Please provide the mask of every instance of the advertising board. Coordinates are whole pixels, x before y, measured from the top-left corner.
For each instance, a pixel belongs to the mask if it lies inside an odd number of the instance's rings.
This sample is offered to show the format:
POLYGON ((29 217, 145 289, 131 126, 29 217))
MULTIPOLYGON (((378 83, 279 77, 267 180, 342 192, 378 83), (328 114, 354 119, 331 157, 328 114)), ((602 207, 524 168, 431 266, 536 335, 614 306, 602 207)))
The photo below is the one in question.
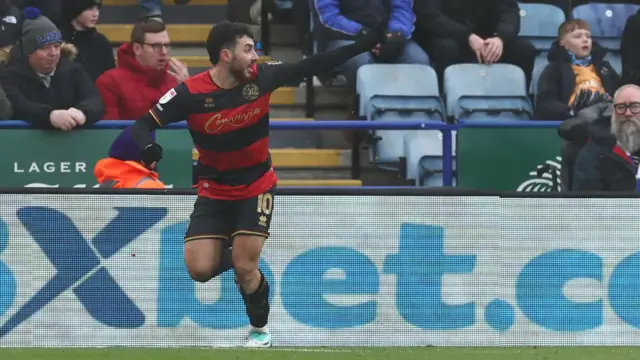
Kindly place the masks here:
MULTIPOLYGON (((640 202, 636 199, 511 198, 460 196, 373 196, 283 195, 276 198, 271 238, 267 241, 261 267, 271 285, 271 329, 275 346, 405 346, 640 345, 640 257, 638 239, 640 202)), ((0 346, 122 346, 143 347, 204 346, 234 346, 241 345, 248 323, 231 271, 205 285, 190 280, 183 262, 183 237, 195 197, 187 195, 2 194, 0 216, 0 346)))

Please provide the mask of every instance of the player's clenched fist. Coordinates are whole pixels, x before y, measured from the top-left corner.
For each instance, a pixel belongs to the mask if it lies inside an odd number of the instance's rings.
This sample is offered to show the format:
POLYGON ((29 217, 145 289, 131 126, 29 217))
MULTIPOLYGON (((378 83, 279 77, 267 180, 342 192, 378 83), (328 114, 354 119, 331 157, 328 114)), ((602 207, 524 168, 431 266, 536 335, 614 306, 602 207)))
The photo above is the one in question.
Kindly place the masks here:
POLYGON ((146 166, 151 168, 155 168, 155 164, 162 159, 163 155, 163 150, 161 146, 156 143, 151 143, 146 145, 142 151, 141 154, 142 161, 146 166))

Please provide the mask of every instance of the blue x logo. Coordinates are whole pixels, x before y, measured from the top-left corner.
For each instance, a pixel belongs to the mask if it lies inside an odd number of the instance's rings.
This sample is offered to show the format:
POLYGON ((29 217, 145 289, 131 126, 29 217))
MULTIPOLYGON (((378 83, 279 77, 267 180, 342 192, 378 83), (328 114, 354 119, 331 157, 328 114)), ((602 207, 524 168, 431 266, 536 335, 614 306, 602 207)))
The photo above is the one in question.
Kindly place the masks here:
POLYGON ((108 326, 119 328, 135 328, 144 324, 145 316, 120 287, 101 263, 102 260, 108 259, 164 218, 167 212, 166 208, 149 208, 131 207, 115 208, 118 212, 117 216, 89 241, 84 238, 70 219, 64 214, 54 209, 46 207, 24 207, 17 211, 17 217, 28 231, 57 270, 56 274, 10 318, 0 328, 0 339, 56 298, 65 291, 71 288, 89 314, 95 319, 108 326))

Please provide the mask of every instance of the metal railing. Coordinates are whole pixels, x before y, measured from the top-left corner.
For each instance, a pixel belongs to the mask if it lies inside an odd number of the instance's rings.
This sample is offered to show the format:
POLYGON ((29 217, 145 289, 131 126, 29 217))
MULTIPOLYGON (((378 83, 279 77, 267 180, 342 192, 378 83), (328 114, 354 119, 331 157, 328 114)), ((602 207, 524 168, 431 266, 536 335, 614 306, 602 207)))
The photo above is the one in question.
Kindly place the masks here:
MULTIPOLYGON (((470 121, 460 120, 456 123, 450 124, 431 120, 425 121, 356 121, 334 120, 318 120, 314 121, 274 121, 269 124, 271 130, 352 130, 357 132, 381 130, 439 130, 442 134, 442 157, 443 186, 453 186, 453 132, 468 128, 557 128, 561 121, 487 120, 474 120, 470 121)), ((353 179, 360 179, 360 150, 363 140, 362 136, 357 136, 352 148, 351 155, 352 168, 351 173, 353 179)), ((108 121, 100 121, 85 129, 122 129, 132 125, 134 121, 112 120, 108 121)), ((29 129, 33 128, 29 123, 21 121, 0 121, 0 129, 29 129)), ((188 128, 185 120, 167 125, 163 129, 179 130, 188 128)))

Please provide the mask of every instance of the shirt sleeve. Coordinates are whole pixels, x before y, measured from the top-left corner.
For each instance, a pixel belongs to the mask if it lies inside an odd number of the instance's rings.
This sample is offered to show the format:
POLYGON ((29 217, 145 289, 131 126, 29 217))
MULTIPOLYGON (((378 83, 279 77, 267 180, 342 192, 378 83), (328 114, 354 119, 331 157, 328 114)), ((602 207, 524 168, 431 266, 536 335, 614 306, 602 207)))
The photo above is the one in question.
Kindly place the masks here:
POLYGON ((164 94, 157 103, 149 112, 155 122, 161 127, 168 125, 168 124, 182 121, 187 119, 188 113, 188 106, 190 94, 187 86, 183 83, 181 83, 164 94))

